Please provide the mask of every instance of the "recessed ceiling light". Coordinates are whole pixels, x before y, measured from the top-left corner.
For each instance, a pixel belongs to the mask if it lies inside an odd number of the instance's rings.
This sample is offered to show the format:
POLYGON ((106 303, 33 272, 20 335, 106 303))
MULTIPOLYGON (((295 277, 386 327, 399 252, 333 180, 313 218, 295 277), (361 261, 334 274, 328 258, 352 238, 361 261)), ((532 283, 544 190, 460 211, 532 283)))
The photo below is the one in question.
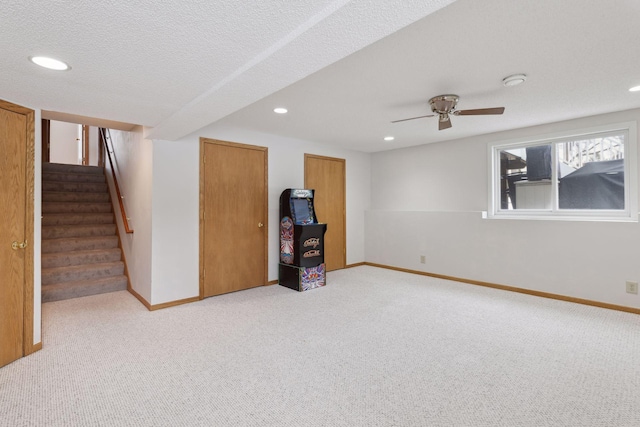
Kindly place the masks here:
POLYGON ((395 138, 392 136, 387 136, 383 138, 385 139, 383 140, 388 141, 393 141, 395 138))
POLYGON ((41 56, 32 56, 34 57, 29 57, 30 61, 39 66, 49 69, 59 71, 63 71, 71 69, 69 65, 62 61, 52 58, 41 56))
POLYGON ((525 82, 527 78, 528 77, 524 74, 516 74, 505 77, 502 81, 504 86, 507 87, 515 86, 525 82))
POLYGON ((278 114, 285 114, 289 111, 287 109, 282 107, 277 107, 279 108, 275 108, 273 111, 278 114))
POLYGON ((628 90, 631 92, 636 92, 640 91, 640 86, 636 86, 631 88, 628 90))

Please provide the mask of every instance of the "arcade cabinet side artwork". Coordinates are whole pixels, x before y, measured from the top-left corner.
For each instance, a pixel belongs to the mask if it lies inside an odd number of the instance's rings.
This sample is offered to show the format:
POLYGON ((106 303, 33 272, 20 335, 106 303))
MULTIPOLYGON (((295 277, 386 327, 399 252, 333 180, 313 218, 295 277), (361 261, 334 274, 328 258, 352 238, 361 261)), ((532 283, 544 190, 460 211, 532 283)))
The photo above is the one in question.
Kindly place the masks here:
POLYGON ((324 235, 326 231, 327 225, 318 223, 314 208, 314 189, 288 189, 283 191, 280 197, 280 247, 279 284, 298 291, 305 291, 326 285, 324 257, 324 235))

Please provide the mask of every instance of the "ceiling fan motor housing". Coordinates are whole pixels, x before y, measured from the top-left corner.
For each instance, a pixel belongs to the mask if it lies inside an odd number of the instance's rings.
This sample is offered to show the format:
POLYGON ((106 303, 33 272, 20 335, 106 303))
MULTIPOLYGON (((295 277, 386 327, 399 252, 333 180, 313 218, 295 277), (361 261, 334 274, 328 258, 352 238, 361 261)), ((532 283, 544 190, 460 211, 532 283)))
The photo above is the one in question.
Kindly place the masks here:
POLYGON ((429 101, 432 111, 440 115, 449 113, 454 110, 459 98, 457 95, 442 95, 431 98, 429 101))

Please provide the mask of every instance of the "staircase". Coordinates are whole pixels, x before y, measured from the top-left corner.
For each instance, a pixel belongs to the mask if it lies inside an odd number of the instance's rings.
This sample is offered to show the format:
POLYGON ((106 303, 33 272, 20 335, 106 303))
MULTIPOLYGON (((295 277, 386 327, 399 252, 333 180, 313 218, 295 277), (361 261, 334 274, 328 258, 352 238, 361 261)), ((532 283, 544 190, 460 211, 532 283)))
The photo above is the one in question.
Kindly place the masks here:
POLYGON ((124 273, 124 264, 116 233, 116 226, 104 173, 104 169, 99 167, 48 163, 43 163, 42 172, 42 302, 48 302, 127 289, 128 280, 124 273))

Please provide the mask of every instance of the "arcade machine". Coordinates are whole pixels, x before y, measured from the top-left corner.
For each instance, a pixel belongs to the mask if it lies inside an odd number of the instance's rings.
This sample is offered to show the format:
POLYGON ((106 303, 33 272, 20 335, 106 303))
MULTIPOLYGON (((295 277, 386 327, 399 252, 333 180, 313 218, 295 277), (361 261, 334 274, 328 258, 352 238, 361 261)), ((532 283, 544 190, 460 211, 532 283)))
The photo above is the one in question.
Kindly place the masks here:
POLYGON ((325 285, 324 240, 327 225, 318 223, 314 209, 314 189, 287 189, 280 195, 280 249, 279 284, 298 291, 304 291, 325 285))

